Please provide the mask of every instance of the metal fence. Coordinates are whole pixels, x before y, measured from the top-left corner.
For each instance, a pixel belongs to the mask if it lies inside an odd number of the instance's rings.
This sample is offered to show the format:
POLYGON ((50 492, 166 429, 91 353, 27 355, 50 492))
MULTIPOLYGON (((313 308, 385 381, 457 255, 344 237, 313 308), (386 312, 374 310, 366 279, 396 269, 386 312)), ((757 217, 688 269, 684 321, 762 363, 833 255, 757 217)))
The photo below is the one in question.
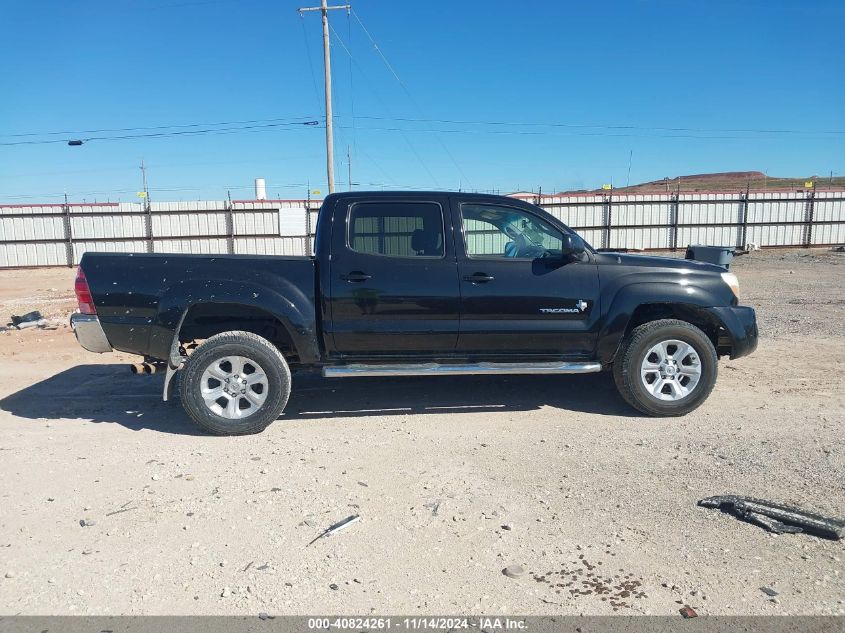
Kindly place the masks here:
MULTIPOLYGON (((281 255, 310 255, 313 251, 313 234, 320 201, 291 200, 285 201, 223 201, 25 205, 0 205, 0 267, 75 265, 85 251, 217 254, 230 253, 281 255)), ((845 243, 845 191, 807 191, 719 193, 685 193, 642 195, 596 195, 544 196, 530 199, 573 228, 595 247, 640 250, 674 250, 692 243, 742 247, 752 242, 760 247, 833 245, 845 243)))

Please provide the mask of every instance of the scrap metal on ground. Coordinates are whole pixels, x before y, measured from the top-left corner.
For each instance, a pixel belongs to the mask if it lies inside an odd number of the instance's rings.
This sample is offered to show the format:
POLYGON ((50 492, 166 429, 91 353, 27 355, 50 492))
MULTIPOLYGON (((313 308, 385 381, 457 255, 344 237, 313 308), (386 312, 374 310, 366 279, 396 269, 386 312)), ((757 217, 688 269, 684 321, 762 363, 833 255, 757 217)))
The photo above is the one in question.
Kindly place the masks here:
POLYGON ((841 539, 845 533, 845 520, 826 517, 798 508, 755 498, 732 495, 707 497, 698 502, 699 507, 716 508, 746 521, 760 526, 775 534, 796 533, 802 532, 836 540, 841 539))

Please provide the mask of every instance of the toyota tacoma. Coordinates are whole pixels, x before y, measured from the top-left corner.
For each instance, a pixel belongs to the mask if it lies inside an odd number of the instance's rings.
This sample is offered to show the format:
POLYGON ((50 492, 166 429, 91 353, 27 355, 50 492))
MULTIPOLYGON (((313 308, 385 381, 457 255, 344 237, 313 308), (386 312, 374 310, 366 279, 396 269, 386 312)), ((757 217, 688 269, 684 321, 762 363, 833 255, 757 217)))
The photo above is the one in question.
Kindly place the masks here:
POLYGON ((559 220, 537 206, 512 198, 479 194, 428 192, 354 192, 327 195, 318 216, 314 257, 85 253, 75 282, 80 311, 70 318, 79 343, 92 352, 122 351, 143 356, 148 365, 166 371, 163 398, 170 398, 176 375, 181 403, 190 417, 206 431, 223 436, 260 432, 282 414, 292 388, 292 370, 318 367, 326 377, 454 375, 471 374, 581 374, 610 370, 622 397, 637 410, 651 416, 679 416, 694 410, 710 395, 716 381, 719 357, 739 358, 752 352, 758 344, 754 309, 738 305, 739 288, 736 275, 717 265, 682 259, 597 251, 559 220))

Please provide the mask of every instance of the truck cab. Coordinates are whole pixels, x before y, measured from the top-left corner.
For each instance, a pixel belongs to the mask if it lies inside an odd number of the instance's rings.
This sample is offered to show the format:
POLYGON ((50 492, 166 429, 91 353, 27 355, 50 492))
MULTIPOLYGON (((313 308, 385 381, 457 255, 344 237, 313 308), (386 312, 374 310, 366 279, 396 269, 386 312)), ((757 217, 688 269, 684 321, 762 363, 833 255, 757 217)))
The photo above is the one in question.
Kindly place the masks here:
POLYGON ((378 359, 397 355, 436 358, 452 356, 478 360, 587 360, 595 348, 599 278, 595 255, 577 235, 529 205, 505 198, 455 194, 339 196, 326 199, 326 217, 332 217, 331 231, 318 227, 317 257, 320 262, 321 295, 328 298, 325 312, 327 356, 348 359, 378 359))

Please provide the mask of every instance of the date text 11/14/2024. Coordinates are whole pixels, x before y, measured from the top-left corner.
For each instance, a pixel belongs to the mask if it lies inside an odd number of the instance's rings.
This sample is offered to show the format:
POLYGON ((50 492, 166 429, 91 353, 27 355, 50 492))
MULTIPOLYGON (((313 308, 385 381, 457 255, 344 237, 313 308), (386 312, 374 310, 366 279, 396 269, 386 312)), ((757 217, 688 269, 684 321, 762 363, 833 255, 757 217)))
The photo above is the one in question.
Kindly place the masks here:
POLYGON ((527 624, 524 619, 504 617, 481 617, 477 618, 455 617, 363 617, 308 618, 308 630, 327 630, 331 629, 346 630, 389 630, 393 629, 446 631, 475 628, 482 630, 527 630, 527 624))

